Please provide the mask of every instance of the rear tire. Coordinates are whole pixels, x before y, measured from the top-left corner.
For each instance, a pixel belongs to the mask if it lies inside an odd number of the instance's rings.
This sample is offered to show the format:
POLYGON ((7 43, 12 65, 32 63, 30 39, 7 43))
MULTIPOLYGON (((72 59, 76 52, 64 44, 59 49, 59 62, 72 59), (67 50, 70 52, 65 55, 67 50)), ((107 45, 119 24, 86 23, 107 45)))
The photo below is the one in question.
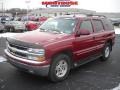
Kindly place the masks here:
POLYGON ((49 79, 53 82, 57 82, 65 80, 68 76, 69 75, 71 63, 70 62, 70 57, 64 54, 59 54, 61 55, 58 55, 54 58, 53 59, 49 72, 49 79))
POLYGON ((110 58, 111 49, 112 51, 112 46, 108 43, 107 43, 104 48, 102 52, 102 59, 101 57, 102 60, 100 61, 104 61, 108 60, 109 56, 110 58))

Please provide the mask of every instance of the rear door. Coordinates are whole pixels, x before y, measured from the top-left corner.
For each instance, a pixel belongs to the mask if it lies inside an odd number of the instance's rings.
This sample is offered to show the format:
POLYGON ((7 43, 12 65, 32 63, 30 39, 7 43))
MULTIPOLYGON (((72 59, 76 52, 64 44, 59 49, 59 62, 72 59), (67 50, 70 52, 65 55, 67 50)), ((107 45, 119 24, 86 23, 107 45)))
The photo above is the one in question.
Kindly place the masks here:
POLYGON ((96 46, 96 50, 98 50, 95 52, 100 53, 101 52, 104 46, 105 40, 105 35, 106 35, 104 27, 102 21, 99 19, 92 19, 92 23, 94 27, 94 37, 96 46))
POLYGON ((93 29, 93 27, 91 21, 92 20, 87 19, 89 20, 84 20, 81 22, 80 22, 78 30, 83 29, 89 30, 90 34, 91 35, 81 35, 77 37, 75 37, 74 47, 75 53, 74 52, 75 57, 75 61, 76 60, 84 59, 95 54, 96 53, 95 42, 93 32, 94 34, 93 29))

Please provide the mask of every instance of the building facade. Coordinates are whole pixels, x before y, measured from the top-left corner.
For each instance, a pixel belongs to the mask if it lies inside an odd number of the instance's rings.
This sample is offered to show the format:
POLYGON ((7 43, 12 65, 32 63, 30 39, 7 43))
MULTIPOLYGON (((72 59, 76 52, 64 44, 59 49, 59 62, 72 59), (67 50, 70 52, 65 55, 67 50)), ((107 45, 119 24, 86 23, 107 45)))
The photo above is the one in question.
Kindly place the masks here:
POLYGON ((29 14, 31 16, 40 17, 41 16, 50 17, 59 16, 67 14, 93 14, 97 12, 89 10, 88 10, 73 8, 39 8, 41 9, 36 9, 31 11, 29 14))

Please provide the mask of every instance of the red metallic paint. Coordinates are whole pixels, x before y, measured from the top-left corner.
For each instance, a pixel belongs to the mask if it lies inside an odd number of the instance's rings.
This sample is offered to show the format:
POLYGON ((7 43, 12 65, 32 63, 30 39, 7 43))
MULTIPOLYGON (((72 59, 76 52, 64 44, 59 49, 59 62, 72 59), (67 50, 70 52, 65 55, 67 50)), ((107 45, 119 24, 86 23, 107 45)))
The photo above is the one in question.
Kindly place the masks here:
MULTIPOLYGON (((50 63, 53 56, 64 51, 69 51, 73 54, 72 60, 73 58, 74 62, 76 62, 80 60, 95 54, 98 53, 100 53, 105 44, 106 41, 108 40, 112 40, 113 44, 114 42, 115 35, 114 31, 104 31, 104 30, 98 33, 94 33, 95 29, 93 24, 93 33, 92 33, 89 35, 81 35, 76 37, 76 33, 79 29, 79 27, 80 23, 85 19, 77 18, 76 19, 77 21, 75 29, 73 34, 70 35, 66 34, 56 34, 44 32, 40 32, 39 30, 28 32, 15 37, 16 39, 21 40, 25 42, 35 43, 39 44, 43 46, 45 50, 45 54, 46 60, 50 60, 49 63, 50 63)), ((91 18, 88 19, 91 20, 91 18)))

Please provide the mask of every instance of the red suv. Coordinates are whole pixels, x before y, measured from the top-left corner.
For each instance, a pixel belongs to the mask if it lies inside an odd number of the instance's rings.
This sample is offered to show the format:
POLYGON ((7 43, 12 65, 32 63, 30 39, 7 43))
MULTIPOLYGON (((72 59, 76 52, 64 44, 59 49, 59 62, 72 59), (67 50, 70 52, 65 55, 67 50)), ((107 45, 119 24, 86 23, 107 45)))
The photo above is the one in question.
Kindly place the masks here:
POLYGON ((8 60, 8 62, 19 69, 30 73, 39 75, 44 76, 48 76, 51 81, 56 82, 61 81, 67 78, 71 68, 77 67, 101 57, 103 61, 107 60, 109 58, 110 54, 111 51, 115 41, 115 33, 113 27, 111 23, 106 17, 100 16, 65 16, 63 17, 58 17, 49 19, 40 26, 37 30, 29 32, 24 33, 20 35, 18 35, 12 38, 7 38, 7 48, 5 51, 6 57, 8 60))

